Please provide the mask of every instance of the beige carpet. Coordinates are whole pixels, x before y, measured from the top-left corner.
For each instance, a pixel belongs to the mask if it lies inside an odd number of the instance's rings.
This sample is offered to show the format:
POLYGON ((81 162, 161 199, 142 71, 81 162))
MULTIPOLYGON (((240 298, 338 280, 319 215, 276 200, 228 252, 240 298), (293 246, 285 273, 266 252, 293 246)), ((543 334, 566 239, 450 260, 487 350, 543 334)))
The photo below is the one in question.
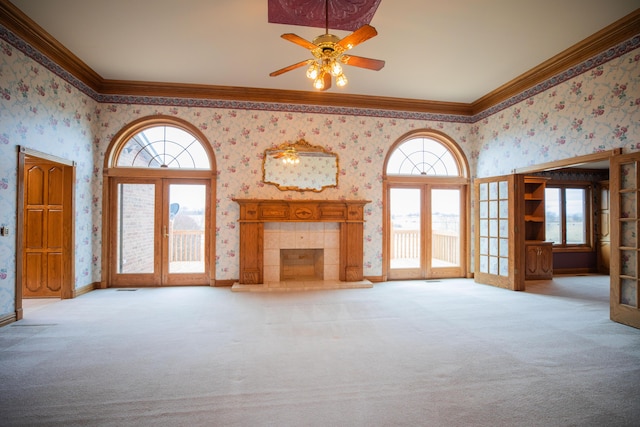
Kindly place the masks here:
POLYGON ((608 320, 608 278, 590 276, 529 283, 527 292, 513 292, 460 280, 375 283, 374 288, 324 291, 244 293, 224 288, 199 287, 127 290, 101 290, 43 306, 16 323, 0 328, 0 426, 53 426, 636 426, 640 420, 640 331, 608 320))

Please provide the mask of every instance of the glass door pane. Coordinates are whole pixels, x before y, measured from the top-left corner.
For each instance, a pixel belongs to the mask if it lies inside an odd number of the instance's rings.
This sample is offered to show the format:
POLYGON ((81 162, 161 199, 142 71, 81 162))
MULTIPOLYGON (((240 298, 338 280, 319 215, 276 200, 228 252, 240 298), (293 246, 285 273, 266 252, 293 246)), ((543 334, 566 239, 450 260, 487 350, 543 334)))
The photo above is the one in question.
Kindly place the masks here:
POLYGON ((206 185, 194 184, 169 184, 169 202, 168 206, 169 212, 168 235, 168 270, 170 274, 177 273, 205 273, 205 239, 206 185))
POLYGON ((421 221, 421 189, 417 188, 390 188, 390 225, 391 230, 390 241, 390 269, 421 269, 421 254, 422 250, 421 245, 422 238, 421 221))
POLYGON ((155 270, 155 260, 154 256, 155 244, 154 234, 155 224, 155 183, 118 183, 117 188, 116 235, 116 274, 153 274, 155 270))
POLYGON ((431 268, 448 267, 456 267, 460 265, 460 189, 431 189, 431 196, 431 268))
POLYGON ((553 188, 547 187, 545 190, 545 225, 546 223, 545 234, 546 240, 559 244, 563 242, 562 238, 561 217, 560 204, 561 206, 561 197, 560 188, 553 188))

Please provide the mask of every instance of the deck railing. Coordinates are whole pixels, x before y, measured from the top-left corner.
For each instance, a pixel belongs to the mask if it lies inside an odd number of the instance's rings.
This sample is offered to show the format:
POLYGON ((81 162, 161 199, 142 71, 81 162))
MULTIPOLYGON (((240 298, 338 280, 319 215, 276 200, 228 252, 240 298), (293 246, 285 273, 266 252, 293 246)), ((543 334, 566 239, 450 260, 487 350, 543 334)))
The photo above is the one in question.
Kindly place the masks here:
MULTIPOLYGON (((170 237, 170 261, 202 261, 204 250, 204 232, 200 230, 172 230, 170 237)), ((419 257, 420 252, 420 230, 393 230, 391 237, 391 259, 415 259, 419 257)), ((453 232, 432 232, 432 258, 454 265, 459 265, 460 241, 459 236, 453 232)))
MULTIPOLYGON (((432 258, 453 265, 459 265, 460 261, 460 237, 455 233, 449 232, 435 231, 431 233, 432 245, 432 258)), ((419 258, 420 250, 420 230, 392 230, 391 237, 391 260, 398 259, 415 259, 419 258)))
POLYGON ((202 261, 204 252, 204 231, 200 230, 172 230, 170 234, 169 247, 169 260, 172 262, 197 261, 202 261))

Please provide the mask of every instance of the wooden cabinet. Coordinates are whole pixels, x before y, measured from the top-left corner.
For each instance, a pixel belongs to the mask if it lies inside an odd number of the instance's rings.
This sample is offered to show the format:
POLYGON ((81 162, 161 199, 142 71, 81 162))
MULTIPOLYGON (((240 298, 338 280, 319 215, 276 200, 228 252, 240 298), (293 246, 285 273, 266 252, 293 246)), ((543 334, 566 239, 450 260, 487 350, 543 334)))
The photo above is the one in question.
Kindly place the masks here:
POLYGON ((525 278, 531 280, 551 279, 553 275, 553 261, 552 242, 544 242, 534 241, 534 242, 525 242, 525 278))
POLYGON ((524 225, 525 255, 525 279, 531 280, 536 279, 551 279, 553 275, 553 257, 552 242, 545 242, 545 191, 547 178, 539 177, 524 177, 523 205, 524 225))

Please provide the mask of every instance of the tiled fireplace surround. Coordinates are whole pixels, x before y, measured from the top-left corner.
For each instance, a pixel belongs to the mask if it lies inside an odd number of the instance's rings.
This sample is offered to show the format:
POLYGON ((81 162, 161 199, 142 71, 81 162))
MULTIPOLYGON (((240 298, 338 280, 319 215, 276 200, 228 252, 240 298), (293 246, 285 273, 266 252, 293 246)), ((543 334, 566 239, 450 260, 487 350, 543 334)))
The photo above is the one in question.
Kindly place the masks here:
POLYGON ((274 223, 264 223, 264 283, 284 281, 280 276, 281 270, 281 249, 323 249, 324 267, 323 280, 332 281, 339 281, 340 232, 338 223, 274 222, 274 223))

